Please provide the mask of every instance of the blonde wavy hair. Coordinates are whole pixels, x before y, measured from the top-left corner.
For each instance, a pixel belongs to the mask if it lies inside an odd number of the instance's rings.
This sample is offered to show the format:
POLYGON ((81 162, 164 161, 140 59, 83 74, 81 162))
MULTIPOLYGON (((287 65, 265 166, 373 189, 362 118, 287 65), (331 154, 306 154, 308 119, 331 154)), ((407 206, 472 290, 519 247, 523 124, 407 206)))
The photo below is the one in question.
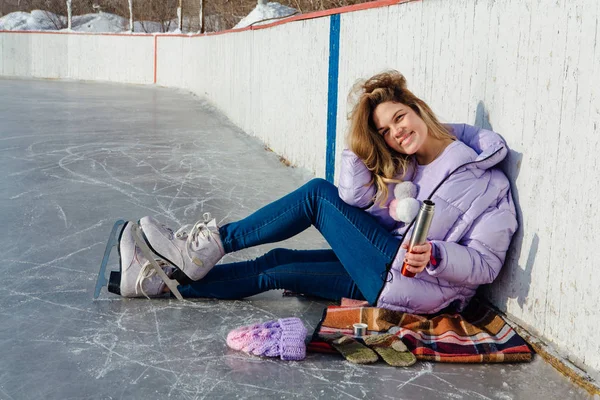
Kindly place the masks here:
POLYGON ((388 189, 387 184, 400 182, 398 176, 403 178, 413 157, 399 153, 387 146, 382 136, 378 132, 372 117, 373 112, 379 104, 390 101, 403 104, 411 108, 424 122, 428 130, 428 134, 438 139, 455 138, 446 127, 442 125, 427 104, 407 89, 405 77, 399 71, 391 70, 376 75, 366 80, 360 80, 352 88, 349 95, 349 101, 355 103, 353 108, 349 115, 350 125, 348 135, 348 141, 349 149, 361 159, 372 173, 373 179, 369 184, 375 183, 377 190, 375 201, 379 201, 382 206, 388 196, 388 189))

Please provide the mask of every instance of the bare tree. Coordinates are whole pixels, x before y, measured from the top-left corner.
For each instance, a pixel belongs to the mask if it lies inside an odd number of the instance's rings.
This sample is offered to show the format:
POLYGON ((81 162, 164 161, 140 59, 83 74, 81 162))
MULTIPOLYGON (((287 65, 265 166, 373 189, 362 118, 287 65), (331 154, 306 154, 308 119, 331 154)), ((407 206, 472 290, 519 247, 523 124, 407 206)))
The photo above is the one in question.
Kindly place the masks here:
POLYGON ((21 11, 23 6, 24 6, 24 1, 22 0, 0 0, 0 17, 6 14, 8 14, 17 11, 21 11))
POLYGON ((96 7, 100 9, 104 12, 119 15, 125 20, 122 27, 123 30, 128 30, 133 33, 134 22, 133 13, 133 0, 95 0, 96 7))
POLYGON ((182 17, 183 19, 182 10, 182 0, 179 0, 179 3, 177 9, 178 27, 178 28, 181 33, 182 27, 182 17))
POLYGON ((97 0, 105 12, 116 14, 124 18, 129 20, 129 30, 133 32, 134 21, 137 21, 143 32, 149 32, 153 30, 151 23, 159 23, 161 32, 169 31, 171 27, 177 24, 177 9, 179 0, 97 0))
POLYGON ((40 10, 44 13, 45 18, 49 21, 56 30, 64 29, 66 26, 66 20, 60 17, 65 15, 67 10, 66 8, 66 4, 64 0, 33 0, 29 2, 27 12, 35 9, 40 10))
POLYGON ((205 11, 204 4, 204 0, 199 0, 199 30, 197 30, 201 33, 204 33, 205 31, 205 18, 204 9, 205 11))
MULTIPOLYGON (((163 32, 168 32, 174 23, 177 17, 177 12, 178 0, 147 0, 143 2, 143 6, 136 7, 136 11, 134 14, 135 19, 140 22, 141 27, 146 33, 150 30, 146 21, 156 22, 160 23, 162 33, 163 32)), ((137 3, 142 3, 142 2, 133 0, 137 3)))
POLYGON ((93 0, 18 0, 17 2, 19 11, 26 11, 39 10, 43 12, 47 20, 53 25, 54 29, 59 30, 68 27, 68 18, 64 17, 69 14, 69 8, 70 8, 72 15, 79 15, 93 12, 93 0))
POLYGON ((72 27, 72 0, 66 0, 67 10, 67 26, 70 31, 72 27))
POLYGON ((129 18, 129 30, 130 32, 134 32, 134 28, 133 9, 133 0, 128 0, 129 18))

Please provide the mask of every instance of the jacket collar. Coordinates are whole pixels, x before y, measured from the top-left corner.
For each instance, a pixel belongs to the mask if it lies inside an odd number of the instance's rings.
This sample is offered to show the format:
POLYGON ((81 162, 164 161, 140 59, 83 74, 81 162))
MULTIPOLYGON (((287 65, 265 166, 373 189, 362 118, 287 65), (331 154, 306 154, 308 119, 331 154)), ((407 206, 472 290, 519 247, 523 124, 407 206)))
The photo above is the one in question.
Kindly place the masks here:
POLYGON ((492 131, 477 127, 464 124, 450 124, 451 129, 456 137, 474 150, 479 155, 471 165, 476 168, 485 170, 494 167, 503 160, 508 155, 508 150, 505 142, 500 135, 492 131))

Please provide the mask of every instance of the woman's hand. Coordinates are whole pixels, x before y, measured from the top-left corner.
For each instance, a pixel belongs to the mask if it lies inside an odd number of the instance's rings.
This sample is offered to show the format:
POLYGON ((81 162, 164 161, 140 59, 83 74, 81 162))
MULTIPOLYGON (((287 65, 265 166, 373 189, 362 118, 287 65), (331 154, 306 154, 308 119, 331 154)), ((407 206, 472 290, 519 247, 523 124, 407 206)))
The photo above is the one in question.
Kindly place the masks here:
POLYGON ((423 271, 430 261, 431 257, 432 245, 428 242, 421 245, 416 245, 412 248, 412 252, 408 253, 408 243, 403 243, 401 247, 407 251, 405 255, 404 262, 408 263, 407 270, 413 273, 417 274, 423 271))

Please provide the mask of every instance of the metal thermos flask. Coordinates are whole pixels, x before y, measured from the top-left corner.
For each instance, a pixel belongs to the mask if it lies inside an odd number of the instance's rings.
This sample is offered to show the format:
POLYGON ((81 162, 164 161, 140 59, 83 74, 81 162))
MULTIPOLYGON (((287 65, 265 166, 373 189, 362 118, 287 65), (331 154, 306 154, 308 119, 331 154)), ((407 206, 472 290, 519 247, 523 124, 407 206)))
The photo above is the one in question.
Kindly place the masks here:
MULTIPOLYGON (((424 200, 416 219, 415 226, 413 233, 409 242, 408 250, 409 254, 412 250, 413 246, 422 244, 426 241, 432 219, 434 214, 435 204, 430 200, 424 200)), ((415 274, 406 269, 407 263, 403 263, 401 271, 402 275, 411 278, 415 276, 415 274)))

